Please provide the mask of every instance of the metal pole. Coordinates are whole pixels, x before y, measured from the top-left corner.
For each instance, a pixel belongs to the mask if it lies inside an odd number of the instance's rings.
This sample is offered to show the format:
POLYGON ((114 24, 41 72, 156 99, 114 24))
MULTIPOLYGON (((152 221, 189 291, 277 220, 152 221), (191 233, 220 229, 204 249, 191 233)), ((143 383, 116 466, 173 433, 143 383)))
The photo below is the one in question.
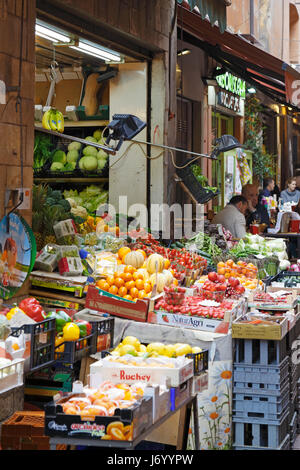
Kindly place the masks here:
POLYGON ((159 144, 150 143, 150 142, 136 140, 132 139, 132 142, 148 145, 149 145, 165 149, 180 152, 194 156, 197 156, 210 159, 212 160, 216 160, 216 158, 206 154, 202 154, 174 147, 167 146, 159 144))

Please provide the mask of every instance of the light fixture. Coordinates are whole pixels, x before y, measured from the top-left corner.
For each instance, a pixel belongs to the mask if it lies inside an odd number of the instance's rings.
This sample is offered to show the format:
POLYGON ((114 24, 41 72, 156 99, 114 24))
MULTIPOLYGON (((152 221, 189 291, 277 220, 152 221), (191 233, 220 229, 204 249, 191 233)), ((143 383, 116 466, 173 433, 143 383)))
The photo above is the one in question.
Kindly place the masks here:
POLYGON ((44 38, 53 42, 58 43, 58 42, 69 43, 71 42, 71 38, 68 36, 51 28, 40 23, 36 23, 35 27, 35 31, 36 35, 44 38))
POLYGON ((177 52, 178 57, 179 56, 182 56, 187 55, 191 53, 191 50, 189 49, 183 49, 177 52))
POLYGON ((214 145, 215 143, 215 147, 211 155, 211 158, 217 158, 217 156, 221 153, 238 148, 242 148, 243 147, 240 143, 234 136, 228 135, 224 135, 221 137, 216 139, 214 145))
POLYGON ((247 89, 247 92, 251 94, 255 94, 256 93, 256 89, 253 87, 251 87, 247 89))
POLYGON ((147 124, 134 115, 128 114, 113 114, 113 120, 108 124, 107 128, 111 131, 105 141, 106 145, 109 145, 111 139, 119 142, 118 143, 115 149, 116 151, 119 150, 122 144, 126 140, 130 140, 143 130, 147 124))
POLYGON ((113 51, 103 48, 102 47, 90 44, 81 40, 79 40, 78 46, 69 46, 74 49, 92 56, 97 57, 103 60, 113 62, 122 62, 122 59, 120 55, 113 51))

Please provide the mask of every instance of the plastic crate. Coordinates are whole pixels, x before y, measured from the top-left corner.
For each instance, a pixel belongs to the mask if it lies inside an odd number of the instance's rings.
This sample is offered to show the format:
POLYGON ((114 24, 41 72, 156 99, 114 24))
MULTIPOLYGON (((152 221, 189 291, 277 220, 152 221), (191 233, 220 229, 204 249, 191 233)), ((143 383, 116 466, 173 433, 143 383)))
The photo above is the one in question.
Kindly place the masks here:
POLYGON ((234 362, 233 367, 233 372, 234 370, 233 379, 236 382, 251 383, 261 384, 260 388, 264 388, 268 384, 280 384, 285 381, 288 376, 289 372, 289 358, 287 357, 278 365, 268 365, 268 366, 248 364, 244 363, 242 364, 234 362))
POLYGON ((23 385, 24 367, 24 359, 15 359, 11 364, 4 366, 0 366, 0 394, 8 391, 12 389, 23 385))
POLYGON ((113 347, 114 343, 114 331, 115 319, 112 317, 108 318, 104 318, 98 321, 90 321, 94 335, 94 338, 91 353, 99 352, 113 347))
POLYGON ((252 382, 239 382, 233 381, 233 392, 243 394, 255 394, 261 396, 268 396, 277 397, 281 396, 283 390, 287 385, 290 386, 289 377, 288 375, 283 382, 276 384, 264 384, 252 382))
POLYGON ((279 451, 290 450, 290 435, 288 434, 283 441, 280 446, 276 448, 272 448, 268 447, 269 448, 264 447, 244 446, 234 446, 234 450, 244 450, 242 451, 249 450, 247 451, 256 450, 277 450, 279 451))
POLYGON ((191 192, 197 201, 198 203, 202 204, 206 203, 221 193, 218 191, 214 192, 203 187, 198 181, 189 165, 187 167, 180 169, 176 169, 176 173, 182 180, 185 185, 191 192))
POLYGON ((287 357, 287 347, 285 339, 279 341, 267 340, 245 339, 234 339, 234 350, 235 348, 234 357, 235 363, 244 364, 242 363, 257 365, 279 365, 287 357))
POLYGON ((278 397, 270 397, 252 394, 245 394, 233 393, 233 416, 246 419, 250 417, 272 420, 280 419, 281 413, 285 413, 289 406, 289 387, 287 383, 286 389, 282 390, 282 395, 278 397))
POLYGON ((289 433, 289 420, 288 414, 275 424, 271 423, 257 423, 250 419, 244 420, 237 418, 233 418, 234 428, 234 446, 236 451, 238 447, 250 449, 277 449, 281 447, 286 438, 289 433))
MULTIPOLYGON (((44 435, 44 429, 45 413, 42 411, 18 411, 2 424, 1 435, 1 446, 2 450, 50 450, 49 437, 44 435)), ((66 445, 61 445, 56 447, 56 450, 66 450, 66 445)))
POLYGON ((198 375, 204 371, 208 369, 208 355, 209 351, 207 350, 203 350, 202 352, 196 353, 187 354, 186 357, 193 360, 194 366, 194 375, 198 375))
POLYGON ((74 341, 66 341, 55 347, 55 362, 61 364, 65 364, 72 365, 86 356, 92 354, 94 348, 95 338, 95 331, 92 334, 74 341), (62 348, 65 349, 62 351, 58 351, 62 348))
MULTIPOLYGON (((300 279, 300 272, 284 271, 282 271, 280 272, 274 276, 271 276, 263 280, 266 286, 271 286, 273 282, 284 282, 285 280, 287 281, 292 277, 299 277, 300 279)), ((299 286, 300 288, 300 284, 299 282, 299 286)))
POLYGON ((27 368, 25 363, 25 369, 26 373, 33 372, 46 367, 54 362, 54 349, 55 345, 56 323, 55 319, 48 319, 34 324, 24 325, 19 328, 12 328, 11 336, 18 337, 23 333, 27 336, 26 341, 30 341, 30 348, 29 367, 27 368))
POLYGON ((294 444, 297 436, 297 424, 298 414, 299 413, 295 412, 291 421, 290 422, 289 426, 290 440, 291 447, 293 447, 294 444))

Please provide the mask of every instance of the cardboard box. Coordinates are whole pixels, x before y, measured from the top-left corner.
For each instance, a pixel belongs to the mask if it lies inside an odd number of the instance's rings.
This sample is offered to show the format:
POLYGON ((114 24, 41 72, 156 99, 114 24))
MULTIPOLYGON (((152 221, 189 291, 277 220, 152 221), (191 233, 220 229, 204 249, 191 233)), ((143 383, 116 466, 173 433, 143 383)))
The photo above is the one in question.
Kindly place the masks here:
MULTIPOLYGON (((298 293, 294 292, 292 294, 287 296, 286 301, 287 302, 280 302, 276 303, 274 300, 274 303, 269 302, 257 301, 254 300, 255 296, 255 293, 253 293, 249 296, 248 301, 248 306, 251 307, 255 308, 259 310, 278 310, 287 311, 292 309, 295 308, 298 302, 297 294, 298 293)), ((278 289, 274 292, 278 292, 280 290, 285 290, 283 289, 278 289)))
POLYGON ((192 379, 190 379, 178 387, 172 387, 170 391, 171 407, 171 411, 175 411, 176 410, 187 400, 192 396, 192 379))
POLYGON ((145 382, 152 385, 157 384, 165 385, 171 387, 177 387, 193 376, 193 362, 191 359, 187 359, 185 365, 179 368, 157 367, 149 367, 127 366, 123 364, 107 362, 100 360, 90 366, 90 384, 91 388, 96 388, 104 381, 109 380, 115 383, 125 382, 128 384, 132 384, 138 381, 145 382))
MULTIPOLYGON (((296 293, 297 296, 300 297, 300 287, 284 287, 284 283, 279 283, 282 284, 282 288, 281 286, 268 286, 266 287, 266 291, 267 293, 274 292, 283 291, 287 292, 296 293)), ((300 300, 298 297, 298 301, 300 300)))
POLYGON ((208 389, 208 372, 204 372, 199 375, 194 377, 193 376, 192 387, 192 395, 196 395, 194 394, 200 393, 208 389))
POLYGON ((242 317, 237 318, 232 324, 232 338, 260 339, 267 340, 280 340, 287 334, 289 327, 289 323, 287 317, 273 317, 271 316, 266 319, 274 323, 274 325, 256 325, 244 323, 240 323, 242 317), (281 320, 280 325, 274 322, 279 319, 281 320))
POLYGON ((70 293, 74 293, 74 297, 82 298, 84 293, 84 289, 87 278, 83 276, 73 277, 69 277, 67 278, 57 273, 50 273, 39 271, 33 271, 30 276, 31 284, 36 287, 50 289, 59 290, 70 293))
POLYGON ((148 396, 152 397, 153 401, 153 423, 155 423, 169 413, 171 408, 170 389, 165 389, 167 390, 162 389, 159 385, 154 385, 145 389, 144 397, 148 396))
POLYGON ((111 314, 111 315, 132 320, 139 322, 146 322, 149 309, 153 310, 155 301, 160 297, 158 296, 152 299, 139 299, 135 302, 127 301, 119 297, 115 296, 93 286, 89 286, 86 299, 85 307, 89 309, 111 314))
POLYGON ((105 439, 105 441, 114 441, 112 430, 120 427, 129 431, 123 439, 118 431, 118 440, 123 440, 132 441, 153 425, 153 401, 152 397, 146 397, 138 401, 132 407, 125 409, 116 409, 113 416, 97 416, 85 419, 78 415, 68 415, 63 412, 62 404, 69 400, 72 397, 81 396, 85 396, 84 394, 72 393, 45 405, 45 435, 52 437, 62 438, 71 438, 93 440, 105 439), (112 426, 113 422, 117 426, 112 426))

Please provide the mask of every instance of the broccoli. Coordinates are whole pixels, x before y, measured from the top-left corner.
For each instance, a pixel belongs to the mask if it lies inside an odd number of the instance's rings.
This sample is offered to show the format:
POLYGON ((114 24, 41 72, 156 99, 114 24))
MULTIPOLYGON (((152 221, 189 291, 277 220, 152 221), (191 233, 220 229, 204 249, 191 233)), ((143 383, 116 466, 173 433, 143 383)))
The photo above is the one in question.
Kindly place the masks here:
POLYGON ((63 208, 66 212, 70 212, 71 208, 71 206, 69 202, 67 200, 63 199, 59 201, 59 205, 63 207, 63 208))
POLYGON ((54 198, 50 196, 51 197, 47 197, 46 201, 46 205, 51 206, 55 205, 56 203, 55 199, 54 198))
POLYGON ((52 199, 53 197, 56 202, 60 202, 62 199, 62 195, 61 191, 58 190, 54 190, 52 193, 52 199))

